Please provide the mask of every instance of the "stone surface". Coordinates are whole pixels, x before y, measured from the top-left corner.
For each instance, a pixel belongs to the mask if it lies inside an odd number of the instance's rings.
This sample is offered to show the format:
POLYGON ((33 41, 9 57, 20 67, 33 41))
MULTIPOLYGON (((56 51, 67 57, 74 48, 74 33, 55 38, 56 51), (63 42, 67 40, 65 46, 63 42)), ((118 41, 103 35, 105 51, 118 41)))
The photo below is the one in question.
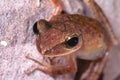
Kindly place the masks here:
POLYGON ((26 59, 25 56, 25 55, 29 53, 35 55, 41 59, 43 59, 42 58, 37 51, 35 45, 34 40, 35 42, 35 36, 33 32, 33 26, 36 21, 40 19, 49 19, 49 18, 51 15, 54 8, 54 6, 47 0, 4 0, 0 1, 0 39, 0 80, 41 80, 54 80, 49 76, 40 71, 36 72, 36 73, 29 76, 27 76, 24 72, 26 69, 30 67, 33 63, 32 61, 26 59), (4 46, 5 45, 7 46, 4 46))
MULTIPOLYGON (((34 62, 26 59, 25 56, 25 55, 29 53, 35 57, 40 59, 41 60, 42 60, 42 56, 37 52, 34 41, 35 40, 35 36, 32 28, 35 22, 40 19, 49 19, 52 14, 53 9, 54 9, 53 5, 48 1, 50 0, 1 0, 0 3, 0 48, 0 80, 54 80, 54 79, 40 71, 36 71, 36 72, 28 76, 25 73, 24 75, 24 70, 25 70, 35 63, 34 62), (1 43, 2 41, 2 45, 1 43)), ((107 16, 113 27, 113 29, 120 41, 120 19, 120 7, 119 9, 120 0, 96 0, 97 2, 101 7, 107 16)), ((120 68, 119 70, 120 64, 120 53, 119 55, 120 49, 120 42, 119 45, 114 47, 110 52, 109 59, 104 70, 104 80, 114 80, 119 74, 120 76, 120 68)), ((78 12, 82 14, 83 14, 84 7, 83 9, 83 3, 78 3, 79 0, 74 3, 74 1, 72 5, 75 7, 70 7, 70 4, 68 8, 67 8, 69 12, 74 13, 78 12), (73 8, 74 10, 70 9, 73 8), (75 8, 76 6, 77 8, 77 9, 75 8), (73 5, 76 4, 75 6, 73 5)), ((60 76, 58 80, 62 80, 60 76)), ((71 0, 69 1, 73 1, 75 0, 71 0)))

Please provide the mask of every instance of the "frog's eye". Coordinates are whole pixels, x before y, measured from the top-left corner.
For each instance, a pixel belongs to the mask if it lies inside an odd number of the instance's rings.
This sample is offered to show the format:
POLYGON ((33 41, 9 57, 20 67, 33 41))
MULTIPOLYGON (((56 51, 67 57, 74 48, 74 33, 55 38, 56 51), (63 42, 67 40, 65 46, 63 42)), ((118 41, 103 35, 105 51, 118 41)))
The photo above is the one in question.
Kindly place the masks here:
POLYGON ((39 34, 39 32, 37 28, 37 21, 33 26, 33 31, 35 34, 39 34))
POLYGON ((45 20, 39 20, 39 21, 35 23, 33 27, 33 31, 35 34, 39 34, 43 32, 46 32, 50 27, 51 29, 51 27, 50 23, 45 20))
POLYGON ((79 40, 79 36, 75 35, 73 36, 68 38, 64 43, 65 47, 67 48, 71 48, 76 46, 77 45, 79 40))

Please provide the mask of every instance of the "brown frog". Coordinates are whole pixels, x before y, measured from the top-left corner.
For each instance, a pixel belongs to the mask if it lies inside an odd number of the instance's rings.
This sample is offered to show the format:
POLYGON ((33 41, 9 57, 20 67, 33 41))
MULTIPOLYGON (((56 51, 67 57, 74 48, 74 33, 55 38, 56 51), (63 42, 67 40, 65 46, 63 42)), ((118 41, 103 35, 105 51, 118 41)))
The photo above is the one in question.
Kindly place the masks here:
POLYGON ((97 80, 99 76, 100 72, 101 73, 105 63, 107 59, 108 52, 113 45, 117 44, 117 40, 112 30, 109 22, 102 11, 99 7, 94 1, 95 0, 84 0, 84 1, 90 8, 94 19, 84 16, 76 14, 61 14, 62 8, 63 8, 62 1, 60 0, 51 0, 51 1, 54 5, 56 7, 52 16, 49 21, 44 20, 40 20, 36 23, 37 27, 34 28, 37 29, 37 36, 36 43, 37 49, 39 52, 39 53, 43 55, 44 59, 44 61, 38 61, 32 57, 31 57, 28 55, 26 56, 27 58, 32 60, 39 64, 40 65, 31 70, 26 70, 26 74, 31 73, 36 70, 40 70, 53 76, 57 75, 61 75, 71 73, 76 73, 77 71, 76 57, 84 60, 90 60, 91 62, 88 69, 86 70, 85 71, 80 78, 80 80, 84 80, 82 79, 89 80, 97 80))

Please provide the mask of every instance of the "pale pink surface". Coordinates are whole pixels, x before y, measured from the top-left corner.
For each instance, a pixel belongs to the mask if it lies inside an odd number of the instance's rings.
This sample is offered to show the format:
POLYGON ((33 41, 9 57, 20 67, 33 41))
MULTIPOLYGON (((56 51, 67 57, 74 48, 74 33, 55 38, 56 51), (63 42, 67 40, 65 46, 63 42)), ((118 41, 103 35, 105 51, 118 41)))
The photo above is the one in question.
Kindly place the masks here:
POLYGON ((52 13, 52 11, 54 8, 52 4, 47 0, 41 0, 41 2, 38 1, 40 0, 1 0, 0 3, 0 41, 6 41, 8 45, 5 47, 1 45, 0 46, 0 80, 53 80, 51 77, 39 71, 34 74, 34 73, 29 76, 27 76, 24 72, 26 69, 30 67, 33 63, 32 61, 26 59, 25 56, 25 55, 29 53, 42 59, 41 55, 37 52, 35 45, 35 35, 34 35, 32 27, 37 20, 42 19, 48 19, 52 13))

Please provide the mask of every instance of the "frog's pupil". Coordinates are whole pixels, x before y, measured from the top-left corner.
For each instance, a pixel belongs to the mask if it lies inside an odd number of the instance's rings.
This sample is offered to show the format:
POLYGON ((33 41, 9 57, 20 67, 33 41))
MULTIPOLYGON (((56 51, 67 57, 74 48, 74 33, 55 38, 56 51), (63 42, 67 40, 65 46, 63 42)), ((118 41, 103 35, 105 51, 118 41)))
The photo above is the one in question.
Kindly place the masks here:
POLYGON ((65 42, 66 47, 70 48, 76 46, 78 43, 78 37, 74 37, 65 42))
POLYGON ((39 34, 39 32, 37 28, 37 21, 33 26, 33 31, 35 34, 39 34))

